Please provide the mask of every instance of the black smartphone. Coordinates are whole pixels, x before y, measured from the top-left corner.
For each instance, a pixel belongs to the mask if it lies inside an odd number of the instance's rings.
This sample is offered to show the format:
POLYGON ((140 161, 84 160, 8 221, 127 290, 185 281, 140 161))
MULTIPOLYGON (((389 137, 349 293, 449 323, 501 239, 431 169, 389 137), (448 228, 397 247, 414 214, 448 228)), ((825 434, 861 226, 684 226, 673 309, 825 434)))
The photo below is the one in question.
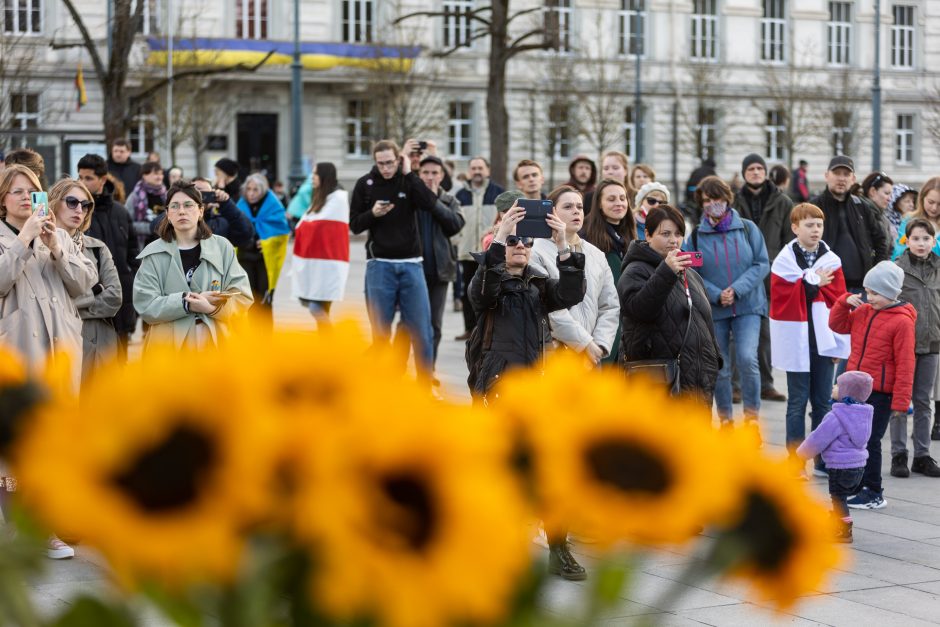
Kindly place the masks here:
POLYGON ((549 200, 527 199, 518 199, 517 204, 525 209, 525 217, 516 225, 516 235, 521 237, 552 238, 552 231, 550 226, 546 223, 546 218, 553 210, 553 202, 549 200))
POLYGON ((204 191, 200 193, 204 204, 217 203, 218 201, 217 196, 215 191, 204 191))
POLYGON ((428 142, 423 140, 418 142, 419 148, 422 151, 426 151, 428 147, 428 142))

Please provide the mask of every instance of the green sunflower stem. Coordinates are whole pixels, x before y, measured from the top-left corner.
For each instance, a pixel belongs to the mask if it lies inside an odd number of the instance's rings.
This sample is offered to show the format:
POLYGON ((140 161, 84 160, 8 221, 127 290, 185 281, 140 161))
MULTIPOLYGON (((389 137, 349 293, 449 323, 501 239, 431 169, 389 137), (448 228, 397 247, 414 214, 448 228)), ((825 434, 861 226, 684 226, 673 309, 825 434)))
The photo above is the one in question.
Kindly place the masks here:
POLYGON ((12 619, 12 623, 21 627, 40 627, 41 624, 32 604, 29 600, 20 579, 9 568, 0 568, 0 606, 5 608, 4 612, 12 619))

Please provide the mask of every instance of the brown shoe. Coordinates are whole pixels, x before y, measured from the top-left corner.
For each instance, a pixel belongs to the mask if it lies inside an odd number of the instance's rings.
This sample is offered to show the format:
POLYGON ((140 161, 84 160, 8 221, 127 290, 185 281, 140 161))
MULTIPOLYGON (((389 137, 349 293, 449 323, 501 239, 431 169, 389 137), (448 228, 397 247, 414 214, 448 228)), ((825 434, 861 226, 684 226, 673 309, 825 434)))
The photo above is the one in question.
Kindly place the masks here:
POLYGON ((455 337, 455 341, 465 341, 469 339, 471 334, 472 333, 468 331, 464 333, 455 337))
POLYGON ((762 391, 761 394, 761 399, 771 401, 785 402, 787 400, 787 396, 778 391, 774 388, 769 388, 762 391))
POLYGON ((735 404, 739 404, 742 402, 742 398, 741 391, 739 390, 733 390, 732 393, 732 403, 735 404))

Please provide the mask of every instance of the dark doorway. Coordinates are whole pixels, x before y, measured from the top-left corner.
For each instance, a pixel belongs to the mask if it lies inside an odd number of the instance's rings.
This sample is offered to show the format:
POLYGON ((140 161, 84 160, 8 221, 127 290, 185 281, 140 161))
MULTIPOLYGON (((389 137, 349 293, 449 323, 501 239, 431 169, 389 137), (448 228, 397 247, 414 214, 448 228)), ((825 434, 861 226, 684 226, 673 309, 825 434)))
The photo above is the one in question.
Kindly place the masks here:
POLYGON ((252 172, 263 172, 271 182, 276 181, 278 174, 277 166, 278 138, 278 114, 239 113, 237 117, 237 161, 243 170, 242 175, 252 172))

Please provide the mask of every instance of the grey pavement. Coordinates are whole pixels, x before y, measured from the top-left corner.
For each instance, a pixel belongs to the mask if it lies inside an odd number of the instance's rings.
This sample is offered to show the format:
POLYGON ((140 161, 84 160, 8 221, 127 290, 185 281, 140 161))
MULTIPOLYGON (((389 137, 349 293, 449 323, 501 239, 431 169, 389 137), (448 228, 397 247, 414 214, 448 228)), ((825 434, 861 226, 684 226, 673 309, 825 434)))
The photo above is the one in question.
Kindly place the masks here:
MULTIPOLYGON (((642 615, 655 615, 661 625, 845 625, 914 626, 940 623, 940 480, 915 475, 905 480, 889 477, 890 456, 885 442, 885 495, 889 506, 878 511, 854 511, 855 541, 849 550, 851 560, 836 571, 823 587, 802 599, 785 614, 778 614, 751 600, 746 585, 711 580, 688 588, 676 606, 669 608, 655 607, 658 599, 694 557, 694 548, 656 551, 641 559, 628 589, 621 594, 621 600, 602 615, 602 625, 628 624, 642 615)), ((47 564, 46 574, 32 583, 33 596, 47 612, 67 605, 76 594, 86 591, 105 592, 110 586, 102 559, 87 547, 78 547, 75 560, 47 564)), ((438 365, 443 392, 456 399, 469 399, 465 383, 464 344, 452 339, 463 331, 462 315, 454 311, 449 298, 438 365)), ((545 590, 540 601, 547 612, 577 620, 585 609, 584 593, 590 584, 554 580, 545 590)), ((353 259, 345 302, 337 304, 334 316, 349 313, 366 321, 363 305, 364 250, 362 239, 354 238, 352 246, 353 259)), ((783 455, 785 402, 765 403, 762 412, 762 431, 767 450, 783 455)), ((313 318, 290 297, 286 279, 275 298, 276 324, 314 329, 313 318)), ((591 545, 576 544, 573 551, 590 572, 600 559, 591 545)), ((152 612, 142 615, 142 625, 170 625, 152 612)), ((825 495, 825 479, 812 479, 811 486, 825 495)), ((785 390, 785 377, 778 371, 776 378, 778 389, 785 390)), ((533 544, 534 552, 544 550, 533 544)))

